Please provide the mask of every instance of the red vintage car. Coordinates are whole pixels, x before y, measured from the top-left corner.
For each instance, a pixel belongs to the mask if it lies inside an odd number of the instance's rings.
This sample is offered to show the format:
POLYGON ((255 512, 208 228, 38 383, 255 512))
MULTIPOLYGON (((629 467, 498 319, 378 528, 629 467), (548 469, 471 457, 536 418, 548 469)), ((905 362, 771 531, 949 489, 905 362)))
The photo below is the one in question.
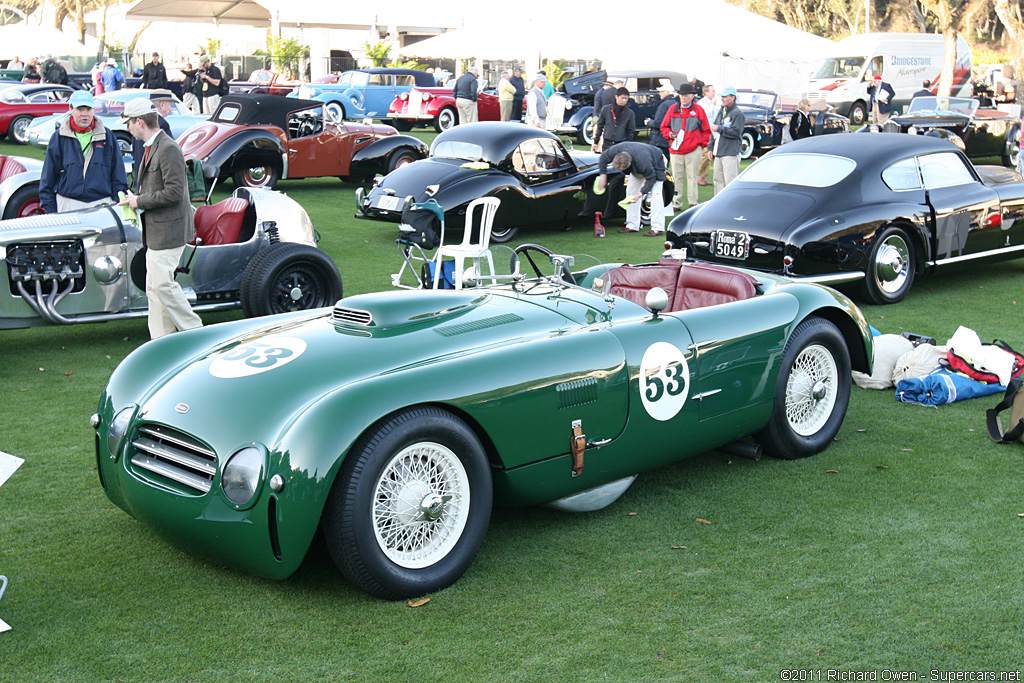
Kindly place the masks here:
POLYGON ((178 140, 186 159, 199 159, 207 180, 232 178, 237 186, 274 188, 279 180, 285 179, 335 176, 347 180, 360 180, 387 173, 401 166, 426 157, 429 149, 422 141, 411 136, 399 135, 392 126, 339 121, 326 112, 323 102, 276 96, 240 94, 225 96, 210 120, 189 128, 178 140))
POLYGON ((11 141, 20 144, 27 144, 26 130, 35 118, 68 112, 68 99, 74 90, 70 87, 56 84, 23 84, 9 87, 0 91, 0 139, 9 134, 11 141))
MULTIPOLYGON (((407 93, 401 93, 391 102, 388 115, 398 129, 404 131, 410 130, 413 125, 431 123, 438 132, 445 131, 458 124, 458 114, 452 89, 443 87, 414 87, 407 93)), ((477 103, 479 121, 501 121, 498 96, 487 92, 480 92, 477 103)))
POLYGON ((268 94, 284 96, 302 84, 302 80, 288 79, 285 74, 263 69, 252 71, 248 80, 229 81, 229 94, 268 94))

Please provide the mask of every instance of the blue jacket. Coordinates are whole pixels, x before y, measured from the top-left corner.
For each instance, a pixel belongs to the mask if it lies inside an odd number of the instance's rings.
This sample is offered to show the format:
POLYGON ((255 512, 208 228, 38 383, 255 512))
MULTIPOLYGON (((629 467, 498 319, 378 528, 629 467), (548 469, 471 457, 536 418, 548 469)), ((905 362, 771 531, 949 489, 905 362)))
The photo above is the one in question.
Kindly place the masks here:
POLYGON ((121 89, 124 84, 124 77, 120 70, 113 66, 108 64, 100 71, 100 79, 105 92, 112 92, 121 89))
POLYGON ((478 83, 476 75, 466 72, 457 79, 453 92, 454 98, 468 99, 476 102, 478 98, 478 83))
POLYGON ((88 165, 77 137, 66 120, 53 135, 47 145, 39 189, 40 200, 45 213, 57 213, 56 194, 86 202, 108 199, 114 202, 118 202, 118 192, 128 192, 128 186, 122 156, 115 137, 97 117, 88 156, 88 165))

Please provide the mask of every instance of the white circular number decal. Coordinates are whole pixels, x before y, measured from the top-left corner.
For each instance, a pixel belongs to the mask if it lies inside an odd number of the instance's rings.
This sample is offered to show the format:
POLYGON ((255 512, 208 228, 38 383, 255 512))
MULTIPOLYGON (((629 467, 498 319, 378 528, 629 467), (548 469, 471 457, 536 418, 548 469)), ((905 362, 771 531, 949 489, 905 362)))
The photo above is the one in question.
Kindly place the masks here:
POLYGON ((237 378, 250 376, 280 367, 299 357, 306 349, 306 342, 299 338, 280 336, 272 336, 257 341, 241 344, 216 356, 210 366, 210 374, 219 378, 237 378))
POLYGON ((689 378, 688 364, 682 352, 675 346, 666 342, 658 342, 648 348, 643 357, 640 369, 640 389, 641 399, 646 410, 651 417, 660 421, 667 421, 676 415, 684 405, 687 397, 689 378))

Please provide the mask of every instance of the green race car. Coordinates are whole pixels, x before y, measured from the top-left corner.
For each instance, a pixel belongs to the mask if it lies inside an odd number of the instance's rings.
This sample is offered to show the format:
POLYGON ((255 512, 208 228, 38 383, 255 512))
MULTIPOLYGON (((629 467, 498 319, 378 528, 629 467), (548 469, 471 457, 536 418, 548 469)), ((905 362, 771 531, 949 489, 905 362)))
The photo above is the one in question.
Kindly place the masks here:
POLYGON ((327 546, 340 571, 359 588, 388 600, 420 595, 448 587, 467 570, 483 540, 493 505, 549 505, 575 511, 600 509, 622 494, 637 474, 751 436, 771 454, 788 459, 808 456, 828 447, 843 421, 850 393, 851 367, 870 373, 871 336, 861 312, 845 297, 826 287, 719 265, 668 258, 647 266, 596 266, 573 273, 572 260, 526 244, 516 252, 536 276, 453 291, 395 291, 354 296, 328 308, 210 326, 145 343, 121 363, 110 379, 92 419, 101 484, 114 503, 182 548, 278 580, 297 571, 322 521, 327 546))

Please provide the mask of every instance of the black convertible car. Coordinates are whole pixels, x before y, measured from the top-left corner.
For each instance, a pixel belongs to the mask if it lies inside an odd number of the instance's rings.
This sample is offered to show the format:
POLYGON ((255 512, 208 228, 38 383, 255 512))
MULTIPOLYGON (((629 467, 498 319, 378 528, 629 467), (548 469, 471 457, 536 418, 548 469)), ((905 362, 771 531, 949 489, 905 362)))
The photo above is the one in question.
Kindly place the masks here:
MULTIPOLYGON (((790 120, 795 111, 794 107, 784 108, 777 93, 767 90, 737 90, 737 103, 744 114, 746 123, 741 141, 741 158, 746 159, 783 144, 785 129, 789 126, 790 120)), ((850 132, 850 124, 849 119, 832 111, 811 110, 808 114, 813 135, 821 135, 850 132)))
MULTIPOLYGON (((466 207, 474 198, 497 196, 501 202, 493 223, 491 242, 500 243, 513 239, 520 227, 550 225, 567 226, 575 220, 588 198, 592 200, 594 179, 598 174, 598 154, 590 152, 569 152, 554 133, 516 123, 482 122, 455 127, 439 135, 431 146, 429 158, 401 167, 376 181, 368 193, 361 188, 356 191, 357 217, 398 223, 405 205, 433 198, 444 208, 447 234, 462 235, 466 207)), ((671 201, 672 183, 663 184, 666 204, 671 201)))
MULTIPOLYGON (((1019 113, 995 108, 989 99, 953 97, 915 97, 904 114, 890 118, 880 129, 885 132, 921 134, 947 139, 965 152, 970 158, 994 156, 1000 157, 1004 166, 1013 167, 1017 166, 1020 154, 1021 120, 1019 113)), ((866 126, 861 130, 878 132, 878 126, 866 126)))
POLYGON ((682 213, 669 224, 666 244, 687 249, 690 256, 831 284, 860 282, 866 300, 874 304, 898 303, 910 290, 914 277, 955 262, 1024 257, 1024 183, 1017 172, 997 166, 974 166, 954 144, 932 137, 885 133, 870 135, 855 133, 804 139, 775 149, 747 168, 714 199, 682 213))

